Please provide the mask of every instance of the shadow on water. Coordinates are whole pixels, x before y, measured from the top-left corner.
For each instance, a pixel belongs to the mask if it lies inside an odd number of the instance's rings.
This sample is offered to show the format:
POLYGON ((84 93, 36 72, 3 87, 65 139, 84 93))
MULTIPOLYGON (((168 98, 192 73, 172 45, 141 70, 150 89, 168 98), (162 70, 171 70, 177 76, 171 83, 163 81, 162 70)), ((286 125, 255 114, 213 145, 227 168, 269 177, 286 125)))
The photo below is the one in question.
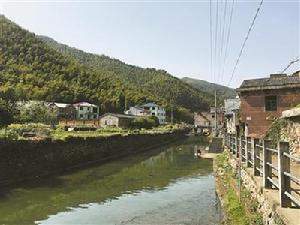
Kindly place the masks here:
POLYGON ((192 179, 201 176, 207 176, 211 174, 212 170, 212 162, 208 160, 200 160, 193 157, 194 145, 199 143, 199 139, 193 138, 189 138, 188 140, 172 145, 159 148, 146 152, 120 159, 110 161, 102 165, 95 165, 73 171, 60 176, 56 176, 24 183, 23 185, 11 187, 0 191, 0 224, 32 224, 36 221, 46 220, 49 216, 62 212, 69 211, 73 208, 83 207, 86 208, 85 204, 102 203, 121 198, 122 195, 138 193, 142 191, 146 191, 150 193, 163 191, 173 183, 179 182, 185 179, 192 179))

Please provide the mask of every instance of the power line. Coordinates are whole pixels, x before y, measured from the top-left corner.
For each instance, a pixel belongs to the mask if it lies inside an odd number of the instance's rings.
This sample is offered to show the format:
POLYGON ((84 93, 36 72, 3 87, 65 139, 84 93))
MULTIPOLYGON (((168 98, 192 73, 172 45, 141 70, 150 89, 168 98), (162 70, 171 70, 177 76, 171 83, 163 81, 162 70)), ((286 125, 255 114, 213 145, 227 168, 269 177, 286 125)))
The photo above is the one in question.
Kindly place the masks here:
POLYGON ((221 19, 220 23, 220 32, 221 32, 220 37, 221 35, 220 39, 220 43, 219 56, 218 73, 218 81, 220 80, 221 72, 222 58, 224 46, 224 38, 226 23, 227 6, 227 0, 225 0, 225 1, 223 9, 223 24, 221 19), (222 33, 221 31, 222 30, 222 33))
POLYGON ((250 34, 252 30, 256 20, 258 16, 258 14, 260 10, 264 0, 261 0, 261 1, 258 7, 255 15, 249 28, 246 36, 243 43, 237 59, 233 70, 229 81, 227 85, 228 86, 229 86, 232 80, 237 68, 239 62, 242 54, 245 47, 250 34))
POLYGON ((296 59, 291 61, 281 72, 281 73, 285 73, 288 68, 290 68, 290 66, 291 66, 295 63, 299 62, 299 57, 297 58, 296 59))
POLYGON ((219 4, 218 5, 219 1, 217 0, 216 3, 216 20, 215 35, 215 44, 214 49, 215 47, 214 52, 214 59, 215 63, 214 68, 214 80, 216 83, 216 72, 217 56, 217 43, 218 37, 217 39, 218 35, 218 23, 219 17, 218 19, 219 10, 219 6, 218 8, 219 4))
POLYGON ((226 39, 225 50, 223 63, 222 76, 222 78, 225 72, 225 67, 227 59, 228 52, 228 48, 230 37, 231 31, 232 17, 233 19, 234 6, 235 0, 232 0, 232 3, 231 8, 229 21, 228 30, 226 37, 226 39))
POLYGON ((213 72, 213 70, 212 66, 213 64, 213 41, 212 26, 212 0, 210 0, 210 62, 211 76, 213 72))

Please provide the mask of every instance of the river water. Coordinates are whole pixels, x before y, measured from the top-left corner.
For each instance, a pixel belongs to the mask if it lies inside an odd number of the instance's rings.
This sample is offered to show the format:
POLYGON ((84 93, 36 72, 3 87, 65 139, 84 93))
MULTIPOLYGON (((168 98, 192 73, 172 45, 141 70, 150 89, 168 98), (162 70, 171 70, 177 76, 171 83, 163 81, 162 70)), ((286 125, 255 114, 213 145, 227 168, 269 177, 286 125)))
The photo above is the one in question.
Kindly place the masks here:
POLYGON ((211 225, 220 224, 221 213, 215 192, 215 182, 212 173, 212 161, 208 160, 195 158, 194 153, 195 148, 206 145, 196 137, 192 137, 186 140, 170 146, 166 146, 133 156, 109 162, 102 165, 96 165, 70 172, 70 173, 28 183, 0 191, 0 224, 45 224, 70 224, 74 225, 79 224, 101 224, 106 225, 115 224, 119 225, 140 224, 188 224, 211 225))

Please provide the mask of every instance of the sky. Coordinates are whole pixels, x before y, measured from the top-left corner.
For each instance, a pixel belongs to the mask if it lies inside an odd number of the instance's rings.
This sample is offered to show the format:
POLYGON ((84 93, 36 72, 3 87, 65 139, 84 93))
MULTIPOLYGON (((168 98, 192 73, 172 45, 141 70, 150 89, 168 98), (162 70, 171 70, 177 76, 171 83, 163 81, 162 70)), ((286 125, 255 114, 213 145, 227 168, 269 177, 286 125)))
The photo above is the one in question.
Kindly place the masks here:
MULTIPOLYGON (((217 0, 212 0, 212 17, 210 17, 210 1, 195 0, 177 1, 157 0, 141 1, 57 1, 33 1, 11 1, 0 0, 0 13, 24 28, 39 35, 45 35, 53 38, 57 41, 92 53, 102 54, 119 59, 128 64, 165 70, 177 77, 191 77, 234 87, 238 87, 244 79, 249 79, 269 76, 272 73, 277 73, 300 55, 300 0, 265 0, 259 13, 231 82, 232 72, 247 32, 261 0, 235 0, 227 54, 224 65, 226 40, 229 24, 229 19, 232 0, 218 0, 218 14, 216 12, 217 0), (227 5, 226 15, 224 18, 224 10, 226 1, 227 5), (216 15, 218 15, 218 27, 216 21, 216 15), (217 45, 215 45, 215 37, 217 37, 217 45), (213 58, 210 57, 213 51, 213 58)), ((290 73, 299 70, 300 64, 296 63, 285 72, 290 73)))

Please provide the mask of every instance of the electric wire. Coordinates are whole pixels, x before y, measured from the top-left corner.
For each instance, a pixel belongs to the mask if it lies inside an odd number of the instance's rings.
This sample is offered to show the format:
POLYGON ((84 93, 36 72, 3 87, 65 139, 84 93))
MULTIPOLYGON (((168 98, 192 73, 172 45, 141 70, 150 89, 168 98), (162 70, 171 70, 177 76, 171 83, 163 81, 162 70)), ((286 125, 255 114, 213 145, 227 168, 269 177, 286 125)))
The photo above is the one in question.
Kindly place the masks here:
POLYGON ((256 20, 261 9, 262 5, 264 1, 265 0, 261 0, 261 1, 256 11, 256 13, 249 28, 243 43, 241 48, 237 59, 235 65, 231 74, 231 76, 227 85, 228 86, 229 86, 233 78, 236 71, 238 65, 240 61, 240 59, 243 53, 243 51, 245 47, 250 34, 254 26, 256 20))

